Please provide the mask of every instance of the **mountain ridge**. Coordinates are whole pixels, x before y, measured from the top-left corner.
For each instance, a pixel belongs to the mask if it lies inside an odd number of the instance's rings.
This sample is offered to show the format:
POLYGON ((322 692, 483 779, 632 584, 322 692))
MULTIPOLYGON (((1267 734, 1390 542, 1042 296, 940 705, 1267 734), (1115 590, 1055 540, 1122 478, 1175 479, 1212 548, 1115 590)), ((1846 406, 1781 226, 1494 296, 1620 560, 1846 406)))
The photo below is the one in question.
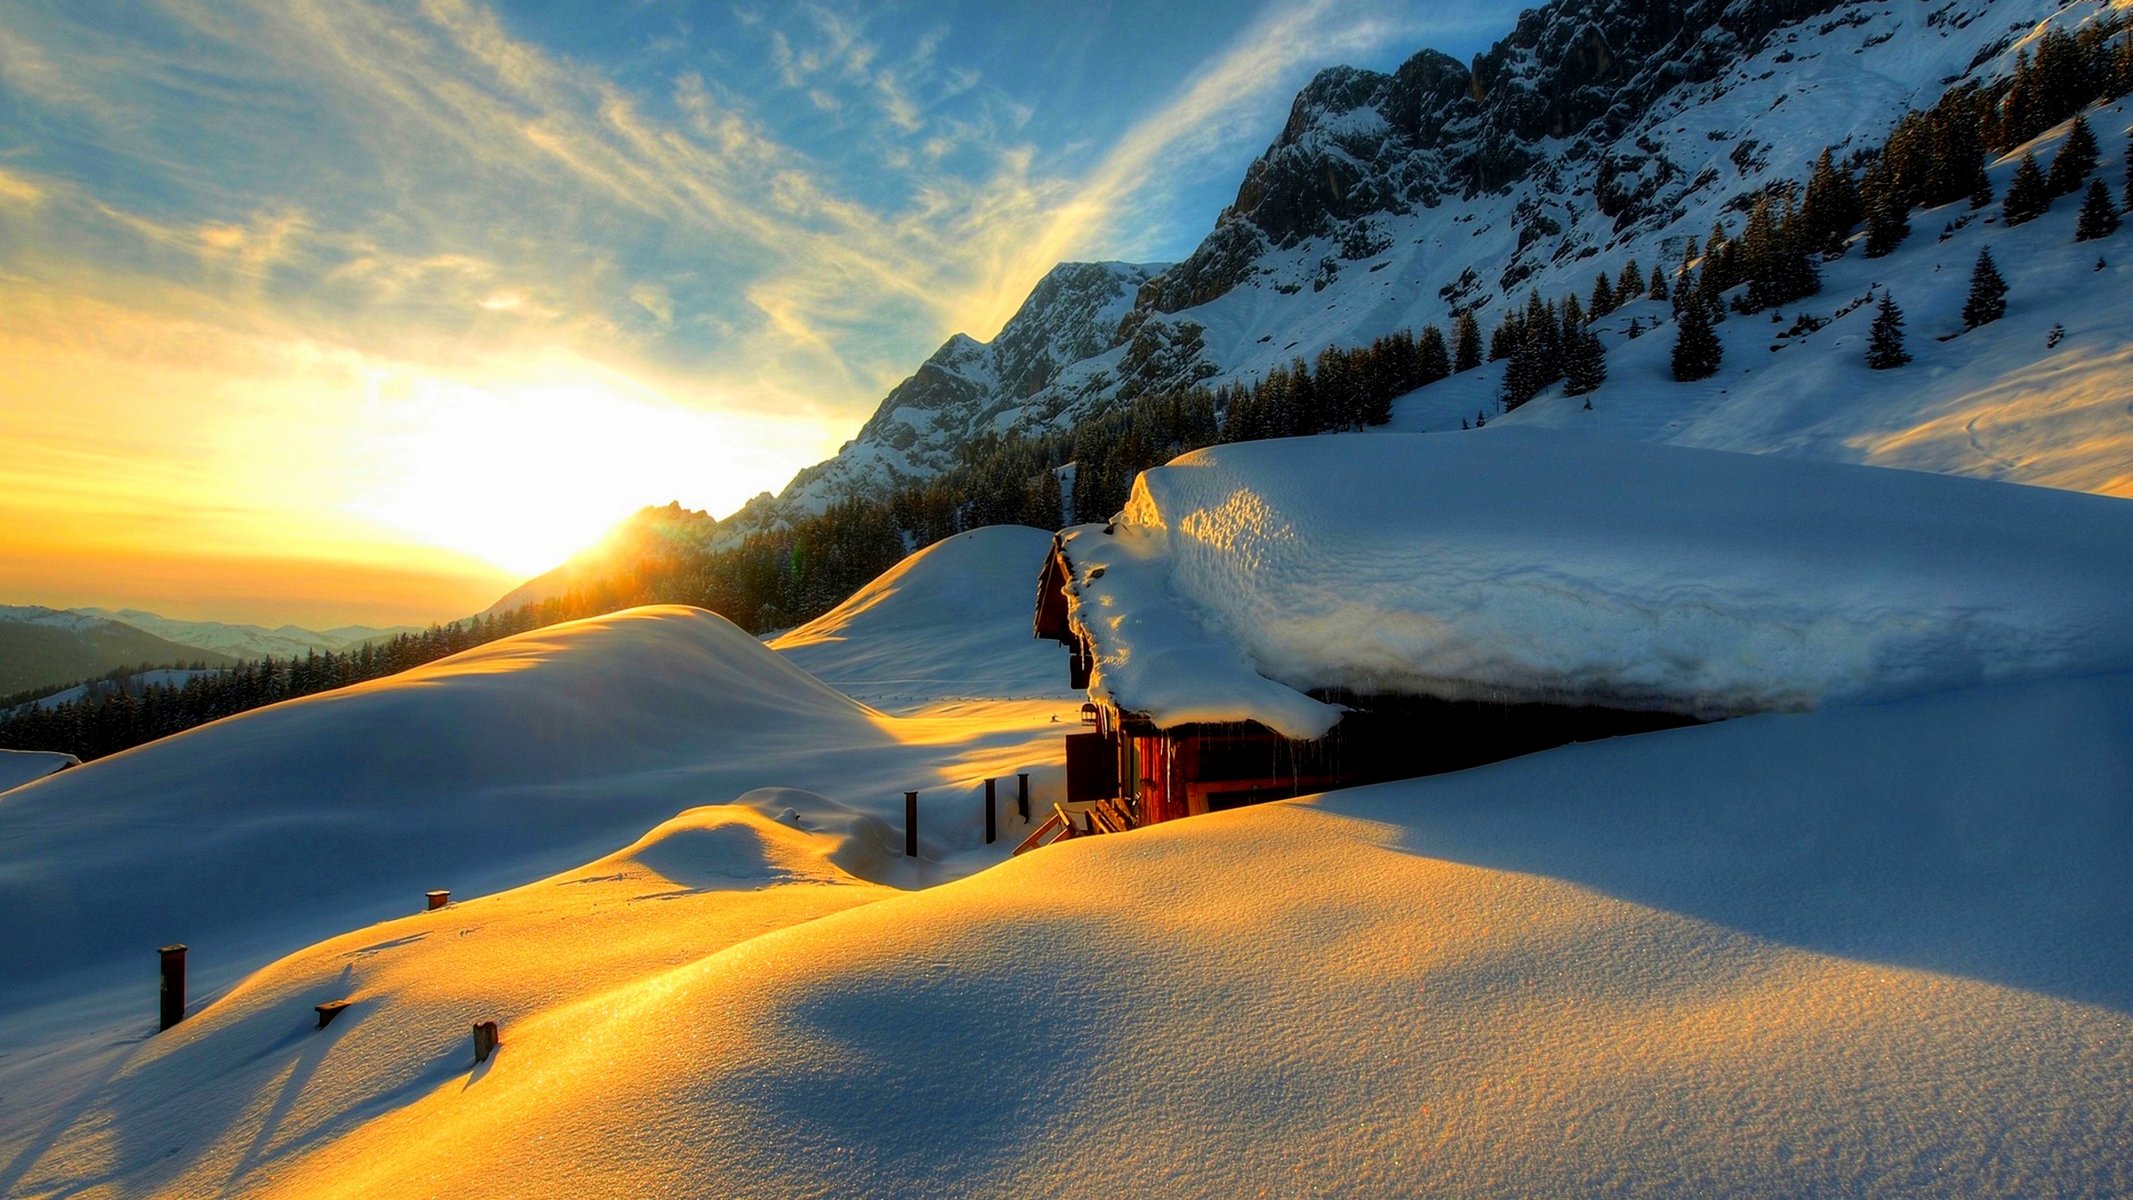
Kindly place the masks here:
MULTIPOLYGON (((1053 353, 1041 387, 1007 388, 987 370, 988 344, 956 334, 890 394, 838 455, 801 471, 776 497, 764 493, 722 524, 719 545, 808 516, 847 496, 872 495, 938 474, 978 437, 1052 432, 1156 390, 1251 381, 1296 358, 1472 312, 1494 316, 1518 289, 1575 287, 1642 254, 1644 267, 1672 257, 1715 219, 1738 225, 1748 197, 1802 176, 1823 144, 1854 152, 1879 140, 1907 107, 1929 103, 1954 81, 2007 70, 2013 45, 2046 22, 2086 19, 2098 2, 1954 0, 1935 8, 1884 0, 1683 0, 1654 4, 1609 0, 1561 0, 1523 13, 1511 32, 1468 65, 1430 48, 1417 51, 1391 73, 1332 65, 1301 88, 1281 130, 1247 169, 1233 201, 1190 255, 1143 278, 1110 337, 1087 336, 1070 348, 1102 347, 1078 358, 1053 353), (1741 119, 1724 129, 1702 118, 1714 104, 1741 119)), ((1043 280, 994 344, 1010 339, 1059 273, 1091 264, 1062 264, 1043 280)))

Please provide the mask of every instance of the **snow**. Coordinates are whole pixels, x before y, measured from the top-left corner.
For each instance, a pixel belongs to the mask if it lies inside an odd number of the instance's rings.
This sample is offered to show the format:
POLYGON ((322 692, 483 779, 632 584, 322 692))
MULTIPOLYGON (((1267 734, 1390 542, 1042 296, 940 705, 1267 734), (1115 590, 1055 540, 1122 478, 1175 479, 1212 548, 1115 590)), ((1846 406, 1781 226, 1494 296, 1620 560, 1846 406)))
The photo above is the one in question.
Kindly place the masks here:
POLYGON ((1079 693, 1067 688, 1067 669, 1056 647, 1038 643, 1029 634, 1037 580, 1050 551, 1051 533, 1029 527, 996 526, 967 531, 921 550, 824 615, 771 641, 770 646, 796 665, 848 695, 893 712, 956 698, 1080 700, 1079 693))
POLYGON ((0 792, 5 792, 45 778, 67 768, 81 765, 80 761, 75 755, 59 752, 12 750, 0 749, 0 792))
POLYGON ((902 822, 901 791, 920 789, 933 819, 921 823, 926 858, 1003 856, 1008 845, 980 849, 982 780, 1031 770, 1043 806, 1058 783, 1053 718, 1073 708, 1057 702, 969 706, 955 713, 891 718, 831 690, 726 621, 699 609, 644 608, 501 640, 392 678, 247 713, 90 764, 0 800, 0 911, 41 913, 39 921, 0 921, 0 1006, 23 1005, 137 978, 142 950, 178 940, 193 945, 195 980, 211 989, 286 951, 408 909, 433 887, 466 897, 526 882, 603 853, 680 811, 770 785, 798 787, 902 822))
MULTIPOLYGON (((945 816, 916 863, 900 857, 900 784, 966 805, 975 780, 1057 760, 1057 702, 957 703, 894 719, 837 694, 793 665, 809 653, 880 681, 1028 629, 1028 608, 955 596, 957 578, 1034 586, 1033 531, 1001 529, 910 561, 784 655, 693 609, 645 609, 499 642, 395 680, 261 710, 0 797, 0 908, 40 918, 0 925, 1 1194, 1307 1195, 2113 1195, 2133 1190, 2133 920, 2122 905, 2133 857, 2133 673, 2099 655, 2020 679, 1574 746, 1485 768, 1073 841, 1009 861, 945 816), (175 937, 192 944, 195 1004, 185 1023, 152 1036, 149 949, 175 937), (469 1023, 499 1020, 503 1048, 475 1067, 469 1023), (448 908, 415 912, 432 886, 454 888, 448 908), (353 1002, 322 1032, 312 1006, 353 1002)), ((1894 529, 1962 527, 2026 605, 2001 617, 2080 612, 2088 592, 2034 568, 2118 528, 2123 502, 2002 484, 1517 432, 1332 438, 1198 454, 1150 481, 1137 504, 1250 481, 1193 526, 1211 539, 1213 511, 1290 519, 1327 478, 1369 482, 1403 444, 1429 463, 1394 510, 1430 514, 1465 471, 1567 553, 1534 559, 1553 570, 1613 560, 1612 580, 1662 579, 1686 552, 1656 538, 1722 524, 1707 506, 1762 501, 1745 543, 1857 569, 1894 529), (1626 539, 1589 536, 1640 487, 1686 487, 1626 539), (1856 510, 1858 542, 1826 547, 1790 519, 1818 504, 1856 510), (2003 536, 2016 516, 2035 519, 2029 548, 2003 536), (1614 490, 1574 486, 1602 463, 1614 490)), ((1981 587, 1939 534, 1853 583, 1894 603, 1926 587, 1981 587)), ((1457 530, 1407 552, 1509 554, 1457 530)), ((1074 539, 1146 548, 1154 531, 1127 523, 1074 539)), ((1240 536, 1228 544, 1280 577, 1278 545, 1240 536)), ((1777 581, 1811 596, 1830 576, 1798 568, 1777 581)), ((1113 550, 1112 577, 1158 582, 1113 550)), ((1705 559, 1718 583, 1744 578, 1721 554, 1705 559)))
MULTIPOLYGON (((1402 398, 1390 428, 1397 431, 1451 431, 1485 410, 1489 432, 1532 426, 1595 436, 1898 467, 2133 497, 2133 356, 2124 335, 2133 324, 2133 245, 2124 234, 2088 244, 2072 241, 2079 204, 2062 196, 2044 217, 2009 230, 1998 225, 1998 204, 1974 213, 1965 202, 1911 214, 1913 233, 1893 254, 1869 261, 1858 249, 1822 266, 1823 291, 1783 310, 1783 321, 1736 314, 1716 328, 1726 353, 1719 375, 1690 385, 1671 380, 1670 356, 1675 337, 1668 305, 1644 300, 1618 310, 1597 325, 1608 351, 1608 381, 1589 399, 1564 397, 1557 387, 1509 415, 1495 414, 1501 363, 1445 381, 1402 398), (1905 312, 1910 366, 1873 372, 1862 361, 1874 293, 1889 289, 1905 312), (1977 254, 1988 247, 2010 288, 2007 316, 1965 333, 1960 316, 1977 254), (1778 337, 1804 315, 1830 322, 1806 337, 1778 337), (1625 336, 1632 319, 1647 331, 1636 341, 1625 336)), ((2133 111, 2124 102, 2093 108, 2087 116, 2104 148, 2101 178, 2121 180, 2133 111)), ((1990 168, 1991 181, 2002 196, 2024 148, 2016 148, 1990 168)), ((2048 163, 2066 126, 2027 146, 2048 163)))
POLYGON ((2133 667, 2133 629, 2122 619, 2133 584, 2133 505, 2107 498, 1930 475, 1494 428, 1482 434, 1378 434, 1239 444, 1202 450, 1142 475, 1112 532, 1090 525, 1067 533, 1072 622, 1089 635, 1098 660, 1092 692, 1164 725, 1249 718, 1299 738, 1321 735, 1338 713, 1298 692, 1331 689, 1510 700, 1556 699, 1711 715, 1868 702, 1981 682, 2133 667))
MULTIPOLYGON (((1551 157, 1546 167, 1503 191, 1464 197, 1453 180, 1442 204, 1364 217, 1384 249, 1358 261, 1342 258, 1345 230, 1258 253, 1243 282, 1204 304, 1148 318, 1143 328, 1198 326, 1211 387, 1255 380, 1293 360, 1432 324, 1449 331, 1457 308, 1474 307, 1485 332, 1532 288, 1551 298, 1590 294, 1595 273, 1616 277, 1628 261, 1674 268, 1689 237, 1703 238, 1717 220, 1737 235, 1744 222, 1742 198, 1783 181, 1802 182, 1825 145, 1842 155, 1877 146, 1908 108, 1928 106, 1959 79, 1995 80, 2048 25, 2071 29, 2124 8, 2101 0, 2000 0, 1928 5, 1909 0, 1867 0, 1803 21, 1713 79, 1682 83, 1616 130, 1591 129, 1531 147, 1551 157), (1626 225, 1596 209, 1600 192, 1632 193, 1641 179, 1656 185, 1626 225)), ((1867 315, 1773 357, 1761 330, 1727 322, 1728 373, 1704 386, 1674 384, 1663 372, 1671 331, 1612 359, 1597 418, 1576 402, 1523 416, 1647 440, 1905 466, 2122 494, 2133 489, 2133 416, 2123 404, 2131 363, 2113 333, 2133 318, 2132 259, 2098 276, 2069 238, 2078 198, 2061 198, 2050 217, 2052 232, 1975 224, 1932 254, 1939 227, 1968 210, 1913 214, 1914 235, 1896 257, 1868 262, 1856 251, 1828 272, 1825 292, 1799 309, 1826 315, 1873 284, 1890 284, 1914 319, 1914 344, 1926 339, 1914 303, 1954 288, 1953 315, 1978 245, 1990 239, 2016 293, 2007 327, 1961 339, 1947 354, 1965 365, 1938 379, 1939 366, 1915 367, 1867 386, 1854 370, 1804 369, 1804 359, 1856 360, 1867 315), (2039 360, 2044 332, 2054 321, 2092 331, 2080 349, 2039 360), (1739 377, 1762 381, 1743 394, 1739 377)), ((1055 379, 1032 395, 998 387, 996 375, 970 374, 965 401, 898 422, 887 412, 829 462, 802 473, 782 497, 751 512, 750 529, 783 512, 817 509, 849 484, 928 476, 954 461, 954 448, 984 433, 1056 431, 1116 403, 1129 346, 1122 342, 1062 365, 1055 379)), ((1497 374, 1492 367, 1425 390, 1401 417, 1407 428, 1449 430, 1486 407, 1494 423, 1497 374)), ((1320 110, 1305 137, 1330 147, 1379 127, 1381 115, 1361 109, 1339 116, 1320 110)), ((2109 121, 2091 119, 2103 150, 2102 178, 2115 182, 2127 119, 2113 107, 2109 121)), ((1457 146, 1395 163, 1384 183, 1399 192, 1410 175, 1441 171, 1457 146)), ((1626 308, 1609 323, 1611 351, 1632 314, 1649 327, 1665 305, 1626 308)), ((2018 149, 1993 176, 2001 196, 2018 149)))
POLYGON ((66 1105, 24 1088, 2 1186, 37 1195, 116 1180, 129 1191, 317 1196, 425 1194, 891 1195, 2118 1195, 2133 1187, 2133 922, 2121 904, 2133 850, 2133 676, 2119 674, 1945 693, 1874 707, 1779 715, 1578 746, 1453 775, 1270 805, 1066 844, 918 893, 879 888, 835 866, 842 838, 776 822, 787 796, 686 813, 620 852, 513 891, 354 932, 278 961, 171 1034, 93 1047, 97 1075, 66 1105), (470 1065, 468 1021, 501 1016, 504 1048, 484 1067, 470 1065), (327 1032, 311 1032, 311 1004, 343 996, 356 1002, 327 1032))
MULTIPOLYGON (((221 673, 218 669, 199 670, 175 668, 160 668, 148 671, 134 673, 126 677, 125 686, 129 694, 138 694, 146 687, 169 687, 182 689, 195 678, 211 677, 221 673)), ((108 681, 102 679, 63 689, 29 702, 26 706, 49 710, 64 704, 80 701, 93 695, 104 695, 114 689, 108 681)))

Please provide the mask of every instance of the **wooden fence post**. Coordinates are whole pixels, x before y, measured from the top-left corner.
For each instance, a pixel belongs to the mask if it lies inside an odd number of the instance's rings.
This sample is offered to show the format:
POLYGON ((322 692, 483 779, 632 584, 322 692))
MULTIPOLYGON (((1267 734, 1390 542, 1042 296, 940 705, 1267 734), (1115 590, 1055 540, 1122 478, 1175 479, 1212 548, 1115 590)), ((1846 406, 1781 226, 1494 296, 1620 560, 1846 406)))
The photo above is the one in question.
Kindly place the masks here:
POLYGON ((905 856, 913 858, 918 857, 918 792, 907 790, 904 794, 905 806, 905 856))
POLYGON ((475 1064, 484 1063, 500 1044, 499 1025, 493 1020, 474 1022, 472 1029, 472 1034, 475 1064))
POLYGON ((997 838, 996 817, 996 781, 989 777, 985 782, 985 796, 984 800, 985 812, 985 845, 994 844, 997 838))
POLYGON ((160 948, 160 1030, 167 1030, 182 1020, 185 1014, 186 965, 187 945, 173 944, 160 948))
POLYGON ((1029 779, 1028 773, 1018 773, 1018 811, 1022 821, 1026 823, 1031 819, 1030 808, 1029 779))

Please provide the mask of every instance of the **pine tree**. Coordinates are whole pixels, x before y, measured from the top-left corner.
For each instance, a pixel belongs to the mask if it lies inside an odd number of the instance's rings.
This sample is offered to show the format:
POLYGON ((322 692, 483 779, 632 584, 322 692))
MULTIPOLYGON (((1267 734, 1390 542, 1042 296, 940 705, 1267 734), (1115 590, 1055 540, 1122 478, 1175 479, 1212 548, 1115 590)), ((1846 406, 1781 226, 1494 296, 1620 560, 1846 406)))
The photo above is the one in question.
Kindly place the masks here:
POLYGON ((1471 311, 1461 311, 1455 323, 1453 342, 1453 368, 1455 372, 1464 372, 1480 367, 1482 360, 1482 347, 1478 323, 1471 311))
POLYGON ((1590 301, 1590 312, 1592 317, 1596 319, 1611 313, 1616 306, 1616 295, 1612 279, 1603 271, 1596 275, 1590 301))
POLYGON ((1640 263, 1633 257, 1625 264, 1617 278, 1615 285, 1615 291, 1618 304, 1626 304, 1634 300, 1645 288, 1645 278, 1640 263))
POLYGON ((1444 336, 1437 326, 1432 324, 1425 327, 1417 342, 1416 357, 1416 379, 1419 387, 1446 378, 1452 371, 1452 362, 1444 336))
POLYGON ((1588 395, 1603 384, 1607 374, 1604 346, 1589 326, 1581 323, 1573 328, 1566 323, 1565 342, 1562 352, 1566 396, 1588 395))
POLYGON ((2093 133, 2084 118, 2077 117, 2058 151, 2046 181, 2046 192, 2053 197, 2072 194, 2081 190, 2081 185, 2098 164, 2099 148, 2093 133))
POLYGON ((1864 214, 1861 199, 1849 172, 1835 166, 1832 149, 1824 148, 1812 169, 1800 211, 1801 233, 1810 250, 1833 254, 1841 252, 1846 239, 1864 214))
POLYGON ((1708 313, 1703 305, 1692 300, 1681 308, 1677 322, 1677 340, 1672 353, 1672 371, 1674 379, 1685 382, 1708 378, 1716 373, 1722 361, 1722 347, 1711 325, 1708 313))
POLYGON ((1868 259, 1882 257, 1894 250, 1910 232, 1907 217, 1908 204, 1897 193, 1895 183, 1889 171, 1878 162, 1867 174, 1861 188, 1865 212, 1866 232, 1863 252, 1868 259))
MULTIPOLYGON (((2129 134, 2126 156, 2126 164, 2123 200, 2123 205, 2126 211, 2133 212, 2133 134, 2129 134)), ((2133 37, 2129 37, 2127 43, 2128 52, 2126 57, 2133 61, 2133 37)))
POLYGON ((1904 347, 1903 314, 1894 301, 1891 293, 1884 291, 1871 326, 1865 363, 1872 369, 1883 370, 1896 368, 1912 361, 1904 347))
POLYGON ((2000 319, 2006 312, 2007 285, 1997 269, 1989 249, 1982 249, 1973 270, 1968 297, 1963 310, 1963 318, 1966 328, 1975 328, 2000 319))
MULTIPOLYGON (((1657 301, 1665 301, 1669 299, 1669 292, 1665 277, 1659 266, 1653 266, 1647 291, 1648 298, 1657 301)), ((2129 181, 2129 188, 2133 188, 2133 181, 2129 181)))
POLYGON ((2101 178, 2091 181, 2082 209, 2078 217, 2075 238, 2076 242, 2094 240, 2110 236, 2119 228, 2120 220, 2117 210, 2101 178))
POLYGON ((2009 227, 2020 225, 2036 218, 2048 210, 2051 198, 2042 169, 2038 165, 2033 154, 2026 151, 2007 190, 2003 206, 2003 221, 2009 227))
POLYGON ((1974 210, 1980 210, 1991 204, 1996 197, 1988 173, 1981 167, 1976 175, 1969 198, 1970 207, 1974 210))

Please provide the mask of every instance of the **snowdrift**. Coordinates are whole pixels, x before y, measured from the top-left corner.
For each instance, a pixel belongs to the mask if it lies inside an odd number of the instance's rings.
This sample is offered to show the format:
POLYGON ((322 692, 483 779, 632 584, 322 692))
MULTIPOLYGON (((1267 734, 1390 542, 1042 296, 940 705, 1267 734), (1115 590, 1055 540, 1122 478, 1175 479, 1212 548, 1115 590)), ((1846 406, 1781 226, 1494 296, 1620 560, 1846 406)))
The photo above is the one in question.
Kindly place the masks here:
POLYGON ((67 768, 81 765, 79 759, 71 754, 43 751, 0 750, 0 793, 44 778, 67 768))
POLYGON ((1565 700, 1713 715, 1876 701, 1984 682, 2133 667, 2133 628, 2123 617, 2133 586, 2133 505, 2117 499, 1914 473, 1517 431, 1345 436, 1211 447, 1141 475, 1116 526, 1069 531, 1074 621, 1098 651, 1096 691, 1159 722, 1254 719, 1296 737, 1322 734, 1339 714, 1300 692, 1317 687, 1472 698, 1565 700))
MULTIPOLYGON (((830 689, 722 618, 697 609, 644 608, 520 635, 381 681, 244 714, 68 772, 0 799, 0 911, 38 917, 0 922, 0 1003, 56 994, 60 975, 104 965, 138 978, 143 953, 175 940, 195 946, 195 979, 208 984, 317 939, 419 906, 424 890, 447 887, 463 897, 541 877, 615 847, 676 812, 776 783, 899 814, 901 788, 956 789, 1054 757, 1039 714, 996 723, 896 722, 830 689)), ((975 844, 976 809, 927 827, 929 855, 975 844)))
POLYGON ((827 613, 769 643, 791 661, 846 694, 892 710, 966 697, 1063 699, 1077 694, 1067 687, 1067 666, 1057 647, 1033 641, 1030 630, 1036 582, 1050 548, 1051 533, 1027 526, 994 526, 964 532, 919 551, 827 613))
MULTIPOLYGON (((822 837, 772 828, 760 813, 692 814, 617 857, 451 914, 419 915, 292 957, 171 1039, 155 1038, 79 1118, 82 1130, 115 1129, 120 1174, 172 1190, 271 1187, 277 1194, 1112 1195, 2118 1195, 2133 1189, 2133 921, 2121 902, 2133 853, 2133 674, 1951 692, 1872 708, 1785 714, 1573 747, 1473 771, 1253 808, 1060 846, 922 893, 866 893, 825 865, 822 837), (720 871, 790 886, 681 897, 708 923, 704 957, 599 989, 561 988, 543 1008, 528 995, 536 982, 483 946, 507 930, 547 952, 583 944, 596 977, 663 960, 678 924, 624 897, 728 885, 720 871), (477 1003, 517 1006, 499 1057, 470 1072, 461 1015, 477 1003), (199 1117, 171 1097, 240 1063, 223 1118, 199 1117), (311 998, 347 986, 360 1000, 334 1031, 305 1033, 311 998), (740 901, 791 906, 787 929, 736 942, 740 901), (364 1070, 405 1086, 381 1095, 340 1082, 364 1070), (720 848, 685 856, 694 873, 661 857, 697 837, 720 848), (602 903, 559 908, 579 888, 606 888, 602 903)), ((114 1166, 78 1134, 23 1180, 56 1191, 114 1166)))

